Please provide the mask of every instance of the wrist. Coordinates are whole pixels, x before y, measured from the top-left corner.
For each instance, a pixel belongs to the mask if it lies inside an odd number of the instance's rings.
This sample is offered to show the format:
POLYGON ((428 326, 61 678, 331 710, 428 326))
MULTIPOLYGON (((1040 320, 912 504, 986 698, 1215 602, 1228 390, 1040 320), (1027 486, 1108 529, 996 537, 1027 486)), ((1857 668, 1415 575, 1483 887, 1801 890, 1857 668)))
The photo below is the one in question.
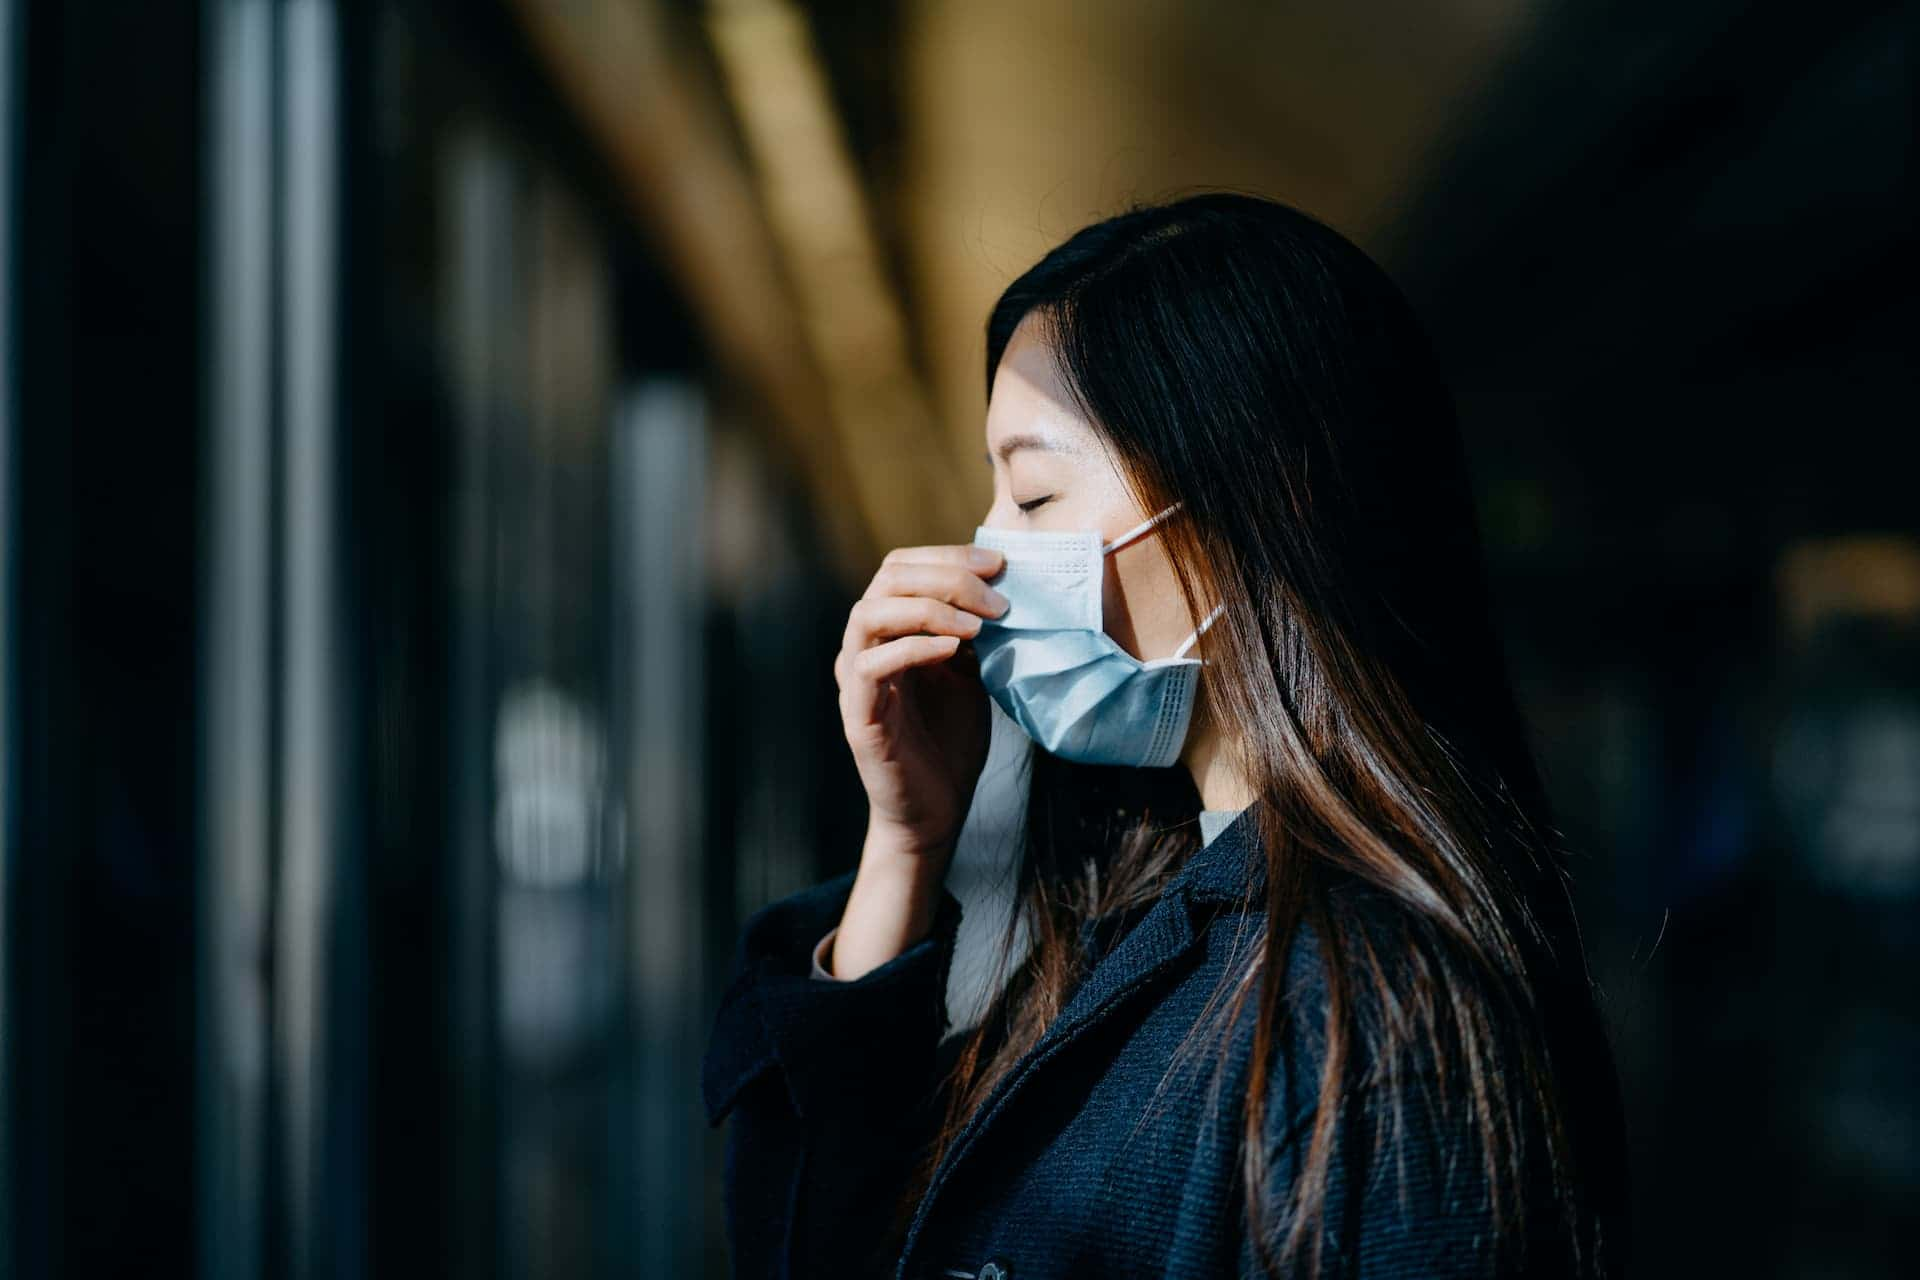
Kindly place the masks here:
POLYGON ((881 823, 870 822, 863 845, 860 865, 864 873, 867 867, 874 867, 873 878, 919 886, 929 881, 936 886, 944 881, 946 870, 957 843, 957 835, 934 841, 881 823))
POLYGON ((945 878, 946 859, 901 853, 882 848, 864 851, 851 891, 849 907, 851 913, 857 903, 861 913, 871 919, 899 920, 907 943, 923 935, 930 924, 945 878))
POLYGON ((916 851, 916 846, 900 844, 882 832, 869 835, 831 951, 831 972, 840 979, 855 978, 912 947, 930 934, 942 894, 950 849, 916 851))

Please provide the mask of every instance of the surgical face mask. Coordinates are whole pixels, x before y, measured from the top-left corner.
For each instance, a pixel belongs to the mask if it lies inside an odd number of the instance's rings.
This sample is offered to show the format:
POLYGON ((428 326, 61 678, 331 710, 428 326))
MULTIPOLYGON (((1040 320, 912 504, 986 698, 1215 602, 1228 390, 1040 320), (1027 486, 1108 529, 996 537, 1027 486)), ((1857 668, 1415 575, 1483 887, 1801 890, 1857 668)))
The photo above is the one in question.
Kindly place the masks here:
POLYGON ((1176 503, 1105 545, 1096 531, 1049 532, 977 528, 973 544, 1000 550, 1006 559, 1002 573, 990 582, 1010 602, 1000 618, 985 618, 973 641, 984 686, 1001 708, 1039 745, 1063 759, 1092 764, 1165 767, 1177 761, 1188 731, 1202 660, 1184 655, 1226 607, 1219 604, 1171 656, 1144 661, 1129 654, 1103 630, 1104 557, 1144 535, 1181 505, 1176 503))

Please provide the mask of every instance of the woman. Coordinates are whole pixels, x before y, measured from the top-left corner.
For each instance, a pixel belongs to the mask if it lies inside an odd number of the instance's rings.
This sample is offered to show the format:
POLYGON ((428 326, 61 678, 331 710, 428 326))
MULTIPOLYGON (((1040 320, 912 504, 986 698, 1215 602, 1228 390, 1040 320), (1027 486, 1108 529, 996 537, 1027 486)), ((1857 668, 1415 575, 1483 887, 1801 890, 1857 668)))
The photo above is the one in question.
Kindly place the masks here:
POLYGON ((1546 807, 1491 628, 1468 484, 1449 394, 1403 297, 1372 261, 1324 224, 1273 200, 1215 192, 1130 211, 1082 230, 1008 287, 988 321, 986 432, 995 499, 972 545, 895 549, 852 609, 835 670, 845 731, 871 806, 858 870, 764 908, 747 923, 704 1066, 710 1120, 729 1114, 727 1207, 736 1274, 949 1276, 1612 1275, 1624 1268, 1624 1139, 1618 1092, 1546 807), (1034 739, 1017 912, 1002 954, 1011 971, 979 1025, 950 1034, 943 998, 960 907, 942 881, 986 755, 990 696, 1034 739))

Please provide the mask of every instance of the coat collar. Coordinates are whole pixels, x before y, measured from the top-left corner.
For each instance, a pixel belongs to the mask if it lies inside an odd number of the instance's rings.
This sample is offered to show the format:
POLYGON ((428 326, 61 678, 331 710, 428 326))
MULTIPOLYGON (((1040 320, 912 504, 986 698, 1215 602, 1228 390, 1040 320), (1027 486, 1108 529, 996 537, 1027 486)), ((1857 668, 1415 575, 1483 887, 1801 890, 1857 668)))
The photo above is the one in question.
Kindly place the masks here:
MULTIPOLYGON (((1261 903, 1267 879, 1265 857, 1256 856, 1258 834, 1251 806, 1242 810, 1208 843, 1198 848, 1163 890, 1162 895, 1179 892, 1191 903, 1261 903)), ((1079 931, 1083 955, 1096 966, 1105 956, 1114 938, 1124 933, 1158 902, 1158 898, 1140 905, 1119 909, 1083 922, 1079 931)))
POLYGON ((1167 893, 1181 893, 1196 902, 1235 902, 1244 899, 1260 902, 1267 884, 1266 860, 1259 839, 1256 811, 1262 802, 1257 800, 1242 810, 1211 842, 1197 849, 1169 884, 1167 893))
MULTIPOLYGON (((958 1165, 1046 1064, 1195 950, 1203 937, 1204 919, 1217 904, 1260 900, 1266 882, 1264 854, 1258 845, 1254 809, 1249 806, 1209 843, 1197 849, 1112 952, 1102 957, 1037 1042, 995 1087, 956 1137, 930 1181, 905 1240, 896 1275, 904 1277, 927 1218, 942 1189, 958 1165)), ((1083 945, 1092 942, 1096 930, 1115 931, 1123 922, 1117 914, 1090 922, 1082 932, 1083 945)))

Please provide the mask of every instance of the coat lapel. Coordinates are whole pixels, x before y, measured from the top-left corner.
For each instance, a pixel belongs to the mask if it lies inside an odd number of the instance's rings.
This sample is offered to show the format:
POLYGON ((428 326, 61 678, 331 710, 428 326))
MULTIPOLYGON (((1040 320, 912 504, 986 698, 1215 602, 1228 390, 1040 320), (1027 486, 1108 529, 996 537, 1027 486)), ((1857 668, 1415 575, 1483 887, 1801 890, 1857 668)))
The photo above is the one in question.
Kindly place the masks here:
MULTIPOLYGON (((1256 856, 1252 809, 1244 811, 1210 843, 1196 850, 1149 910, 1097 964, 1039 1040, 1003 1078, 961 1130, 934 1173, 907 1233, 896 1274, 904 1277, 919 1236, 937 1198, 955 1170, 1042 1068, 1126 1003, 1128 997, 1177 964, 1201 940, 1204 905, 1236 901, 1252 886, 1256 897, 1264 881, 1264 858, 1256 856)), ((1081 930, 1084 944, 1113 922, 1104 916, 1081 930)))

